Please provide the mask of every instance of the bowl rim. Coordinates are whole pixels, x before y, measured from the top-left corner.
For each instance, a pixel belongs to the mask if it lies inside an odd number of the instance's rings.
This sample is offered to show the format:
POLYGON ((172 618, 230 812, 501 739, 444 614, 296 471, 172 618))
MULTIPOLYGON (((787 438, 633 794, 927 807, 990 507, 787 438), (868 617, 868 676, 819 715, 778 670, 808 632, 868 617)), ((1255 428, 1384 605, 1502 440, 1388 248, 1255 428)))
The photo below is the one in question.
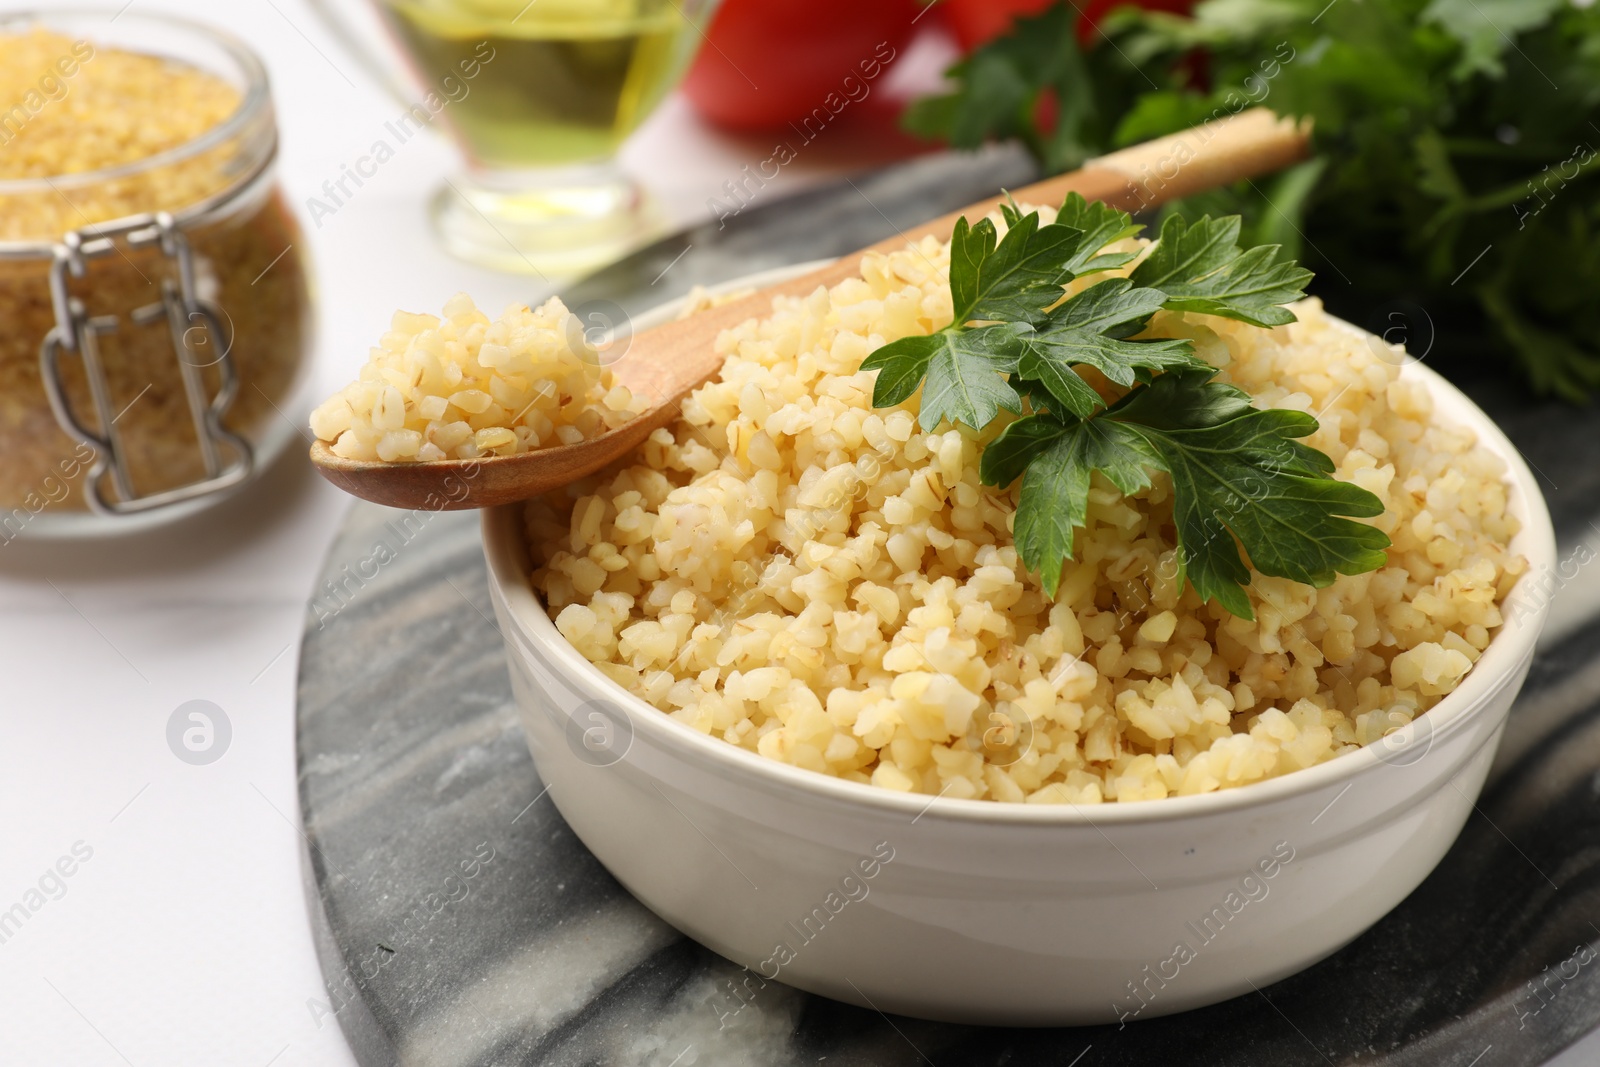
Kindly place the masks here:
MULTIPOLYGON (((884 815, 1025 826, 1094 826, 1175 822, 1266 805, 1348 783, 1387 764, 1375 743, 1301 770, 1227 789, 1141 802, 1096 804, 1032 804, 898 792, 781 763, 703 733, 661 711, 606 676, 561 635, 531 587, 520 502, 484 510, 481 526, 490 584, 525 643, 546 655, 576 695, 609 701, 624 711, 633 732, 646 734, 662 750, 712 766, 719 774, 819 801, 829 801, 884 815)), ((1488 415, 1457 388, 1415 358, 1407 357, 1400 376, 1424 383, 1435 403, 1435 415, 1469 429, 1507 464, 1508 510, 1523 524, 1508 548, 1527 558, 1529 566, 1512 589, 1513 593, 1533 576, 1554 569, 1557 548, 1545 498, 1521 454, 1488 415)), ((1530 658, 1548 616, 1550 600, 1542 597, 1515 625, 1504 621, 1461 685, 1424 714, 1434 741, 1454 733, 1481 715, 1530 658)), ((712 292, 774 283, 829 262, 824 260, 758 272, 711 288, 712 292)), ((679 297, 636 317, 633 329, 645 329, 674 315, 686 298, 679 297)), ((1370 333, 1330 315, 1334 323, 1369 338, 1370 333)), ((507 656, 520 655, 506 633, 507 656)))

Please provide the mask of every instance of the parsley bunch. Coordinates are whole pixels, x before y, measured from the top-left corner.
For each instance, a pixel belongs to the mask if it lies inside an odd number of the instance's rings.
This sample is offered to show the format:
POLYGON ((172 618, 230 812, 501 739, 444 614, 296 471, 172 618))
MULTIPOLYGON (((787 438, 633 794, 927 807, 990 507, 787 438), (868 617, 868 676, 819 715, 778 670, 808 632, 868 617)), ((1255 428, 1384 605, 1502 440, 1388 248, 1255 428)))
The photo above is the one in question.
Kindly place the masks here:
POLYGON ((954 311, 953 324, 931 335, 905 337, 876 349, 861 366, 879 371, 872 400, 877 407, 897 406, 921 389, 919 423, 928 431, 947 421, 983 430, 1005 410, 1017 416, 985 447, 979 472, 984 483, 1004 487, 1022 478, 1013 536, 1022 560, 1054 597, 1077 528, 1085 526, 1092 473, 1099 471, 1124 494, 1150 486, 1151 470, 1171 476, 1179 578, 1235 615, 1253 618, 1245 588, 1251 580, 1240 545, 1257 571, 1316 586, 1384 565, 1389 539, 1378 529, 1352 520, 1383 513, 1376 495, 1330 478, 1334 462, 1298 440, 1317 430, 1317 420, 1301 411, 1254 409, 1242 389, 1212 380, 1217 370, 1195 354, 1191 340, 1141 337, 1158 309, 1199 312, 1268 327, 1295 321, 1283 304, 1299 298, 1310 273, 1282 259, 1278 246, 1239 248, 1240 219, 1206 217, 1191 226, 1179 215, 1168 216, 1155 247, 1127 276, 1103 279, 1064 299, 1064 286, 1077 278, 1129 265, 1139 253, 1106 248, 1143 230, 1127 214, 1071 194, 1051 224, 1006 204, 1003 239, 990 219, 958 222, 952 238, 949 282, 954 311), (1090 366, 1113 388, 1098 388, 1079 371, 1090 366))
POLYGON ((1079 42, 1079 4, 1065 0, 954 65, 951 91, 917 101, 905 118, 912 131, 970 148, 997 137, 1022 141, 1051 173, 1073 168, 1094 155, 1257 106, 1312 119, 1316 157, 1279 175, 1205 193, 1167 210, 1241 215, 1252 241, 1282 244, 1317 270, 1319 294, 1333 311, 1378 333, 1406 333, 1415 352, 1428 346, 1498 375, 1514 368, 1537 392, 1585 402, 1600 388, 1600 108, 1600 5, 1558 0, 1202 0, 1188 17, 1124 8, 1104 18, 1086 45, 1079 42))

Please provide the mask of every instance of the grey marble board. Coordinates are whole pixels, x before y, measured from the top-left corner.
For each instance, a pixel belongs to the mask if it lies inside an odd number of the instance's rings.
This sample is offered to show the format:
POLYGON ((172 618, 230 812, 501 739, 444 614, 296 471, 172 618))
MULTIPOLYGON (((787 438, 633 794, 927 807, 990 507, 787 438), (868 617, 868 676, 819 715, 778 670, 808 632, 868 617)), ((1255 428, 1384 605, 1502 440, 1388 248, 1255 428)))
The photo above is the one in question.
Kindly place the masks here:
MULTIPOLYGON (((420 519, 362 503, 351 511, 309 605, 300 669, 297 746, 307 894, 328 991, 310 1006, 322 1025, 340 1025, 363 1065, 646 1067, 736 1066, 1139 1067, 1148 1064, 1285 1067, 1357 1064, 1499 1067, 1542 1064, 1600 1023, 1600 971, 1583 951, 1600 942, 1600 618, 1541 649, 1478 810, 1437 872, 1373 930, 1311 970, 1249 996, 1194 1013, 1117 1027, 1002 1031, 891 1018, 772 985, 722 1026, 735 968, 664 925, 620 888, 569 831, 543 792, 514 717, 500 639, 489 607, 475 515, 441 514, 420 519)), ((1566 554, 1600 514, 1600 453, 1591 412, 1530 401, 1493 386, 1475 390, 1542 473, 1566 554)), ((716 258, 714 241, 696 268, 701 281, 749 269, 737 254, 716 258)), ((930 169, 909 186, 925 191, 937 164, 930 169)), ((950 187, 949 205, 977 198, 950 187)), ((875 237, 857 229, 852 247, 875 237)), ((795 260, 829 251, 808 246, 795 260)))
POLYGON ((329 991, 313 1012, 344 1027, 363 1064, 470 1065, 912 1065, 1136 1065, 1467 1064, 1492 1045, 1480 1066, 1537 1064, 1600 1023, 1600 981, 1585 973, 1536 997, 1527 986, 1600 938, 1590 921, 1600 918, 1600 623, 1541 653, 1508 730, 1501 763, 1476 815, 1437 873, 1372 931, 1327 962, 1254 996, 1173 1018, 1088 1030, 985 1030, 882 1017, 772 985, 726 1029, 718 1028, 732 967, 672 931, 629 897, 582 847, 544 796, 516 724, 473 515, 441 514, 420 528, 399 526, 400 513, 365 504, 355 507, 331 555, 302 649, 299 717, 300 797, 308 842, 308 891, 329 991))

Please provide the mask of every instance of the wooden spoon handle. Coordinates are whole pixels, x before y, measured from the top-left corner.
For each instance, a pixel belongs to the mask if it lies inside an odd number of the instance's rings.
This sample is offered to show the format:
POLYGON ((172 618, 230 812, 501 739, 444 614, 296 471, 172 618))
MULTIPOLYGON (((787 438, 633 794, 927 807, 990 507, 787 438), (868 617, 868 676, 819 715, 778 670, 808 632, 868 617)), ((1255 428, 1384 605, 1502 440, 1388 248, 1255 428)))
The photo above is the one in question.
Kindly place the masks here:
MULTIPOLYGON (((1071 191, 1128 211, 1144 210, 1167 201, 1277 170, 1307 157, 1308 128, 1259 107, 1100 157, 1075 170, 1010 192, 1016 203, 1059 204, 1071 191)), ((712 343, 720 331, 769 312, 774 295, 800 296, 858 275, 864 255, 897 251, 929 235, 947 241, 961 216, 975 220, 996 209, 1004 200, 1003 193, 919 225, 809 273, 638 335, 614 369, 620 381, 636 394, 648 397, 653 408, 665 406, 669 413, 649 421, 663 425, 680 399, 718 371, 723 358, 715 354, 712 343)))
MULTIPOLYGON (((1008 193, 1015 203, 1058 205, 1071 191, 1129 212, 1142 211, 1172 200, 1280 169, 1305 158, 1308 152, 1307 129, 1266 109, 1258 108, 1133 146, 1090 160, 1080 169, 1043 180, 1008 193)), ((829 270, 848 264, 839 279, 857 274, 861 258, 869 252, 893 252, 928 234, 947 241, 961 216, 973 221, 999 208, 1007 196, 1002 193, 931 221, 839 260, 829 270)), ((800 285, 805 277, 786 284, 800 285)))

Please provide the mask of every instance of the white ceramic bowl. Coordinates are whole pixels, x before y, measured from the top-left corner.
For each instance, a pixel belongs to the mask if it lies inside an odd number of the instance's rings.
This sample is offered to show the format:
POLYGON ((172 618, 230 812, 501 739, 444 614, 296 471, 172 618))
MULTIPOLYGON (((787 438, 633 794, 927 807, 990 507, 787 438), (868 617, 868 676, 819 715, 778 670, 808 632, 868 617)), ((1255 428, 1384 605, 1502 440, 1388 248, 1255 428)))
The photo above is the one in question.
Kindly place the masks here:
MULTIPOLYGON (((1411 726, 1381 743, 1287 776, 1207 795, 1103 806, 1032 806, 898 794, 769 761, 675 721, 607 679, 560 635, 532 592, 518 506, 486 512, 483 528, 495 609, 507 645, 513 689, 535 765, 566 822, 617 879, 665 921, 751 971, 750 991, 767 978, 883 1012, 980 1024, 1057 1025, 1144 1019, 1221 1001, 1296 973, 1351 941, 1407 896, 1441 860, 1472 810, 1545 619, 1543 603, 1504 626, 1461 686, 1411 726)), ((1554 568, 1555 548, 1550 519, 1536 483, 1511 443, 1463 393, 1414 362, 1402 373, 1426 383, 1443 418, 1469 427, 1508 463, 1512 509, 1524 527, 1513 544, 1536 576, 1554 568)), ((676 303, 637 320, 640 329, 674 315, 676 303)), ((777 280, 775 271, 743 284, 777 280)))

